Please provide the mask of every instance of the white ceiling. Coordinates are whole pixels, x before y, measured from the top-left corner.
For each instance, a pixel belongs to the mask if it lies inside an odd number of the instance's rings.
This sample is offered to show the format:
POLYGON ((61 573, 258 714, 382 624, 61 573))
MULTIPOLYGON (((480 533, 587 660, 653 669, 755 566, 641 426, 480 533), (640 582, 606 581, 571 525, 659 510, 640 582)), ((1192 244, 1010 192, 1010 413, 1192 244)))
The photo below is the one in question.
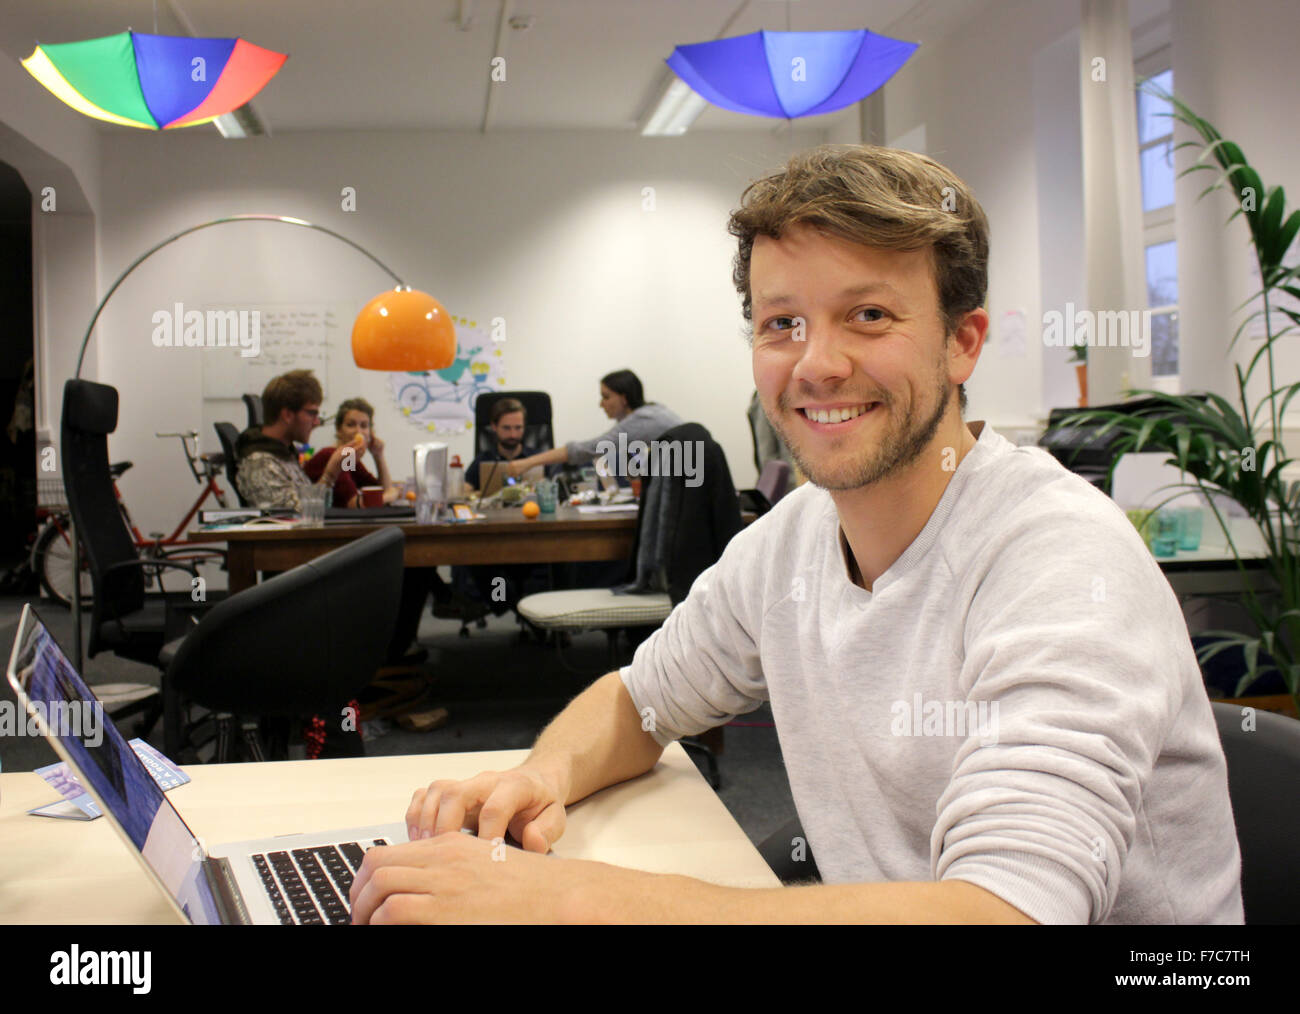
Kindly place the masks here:
MULTIPOLYGON (((958 30, 995 0, 753 0, 303 0, 157 0, 158 30, 162 33, 225 36, 236 35, 291 57, 252 105, 272 131, 383 128, 478 130, 483 126, 490 88, 495 88, 489 129, 631 129, 656 97, 668 72, 663 63, 676 45, 713 39, 725 28, 728 37, 760 30, 786 30, 787 7, 792 30, 864 29, 925 44, 958 30), (516 15, 533 15, 534 25, 525 31, 505 29, 506 82, 491 84, 489 75, 503 3, 516 15), (461 14, 474 17, 469 31, 456 27, 461 14)), ((0 48, 17 60, 29 55, 37 42, 63 42, 117 33, 127 28, 153 32, 153 0, 0 0, 0 48)), ((771 129, 775 121, 709 108, 697 122, 696 129, 771 129)), ((843 113, 803 121, 815 129, 843 113)), ((104 130, 133 129, 103 125, 104 130)))

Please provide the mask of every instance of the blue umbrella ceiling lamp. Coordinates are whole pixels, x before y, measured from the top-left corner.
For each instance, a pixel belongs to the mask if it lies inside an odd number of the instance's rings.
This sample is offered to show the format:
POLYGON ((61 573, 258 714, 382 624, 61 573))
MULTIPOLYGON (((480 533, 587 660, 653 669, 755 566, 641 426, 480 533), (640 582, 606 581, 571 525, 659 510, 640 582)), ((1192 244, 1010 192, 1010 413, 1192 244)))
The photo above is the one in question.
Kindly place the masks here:
POLYGON ((764 32, 677 47, 665 63, 699 96, 716 107, 744 114, 787 119, 830 113, 859 101, 882 87, 907 61, 920 45, 865 31, 764 32))

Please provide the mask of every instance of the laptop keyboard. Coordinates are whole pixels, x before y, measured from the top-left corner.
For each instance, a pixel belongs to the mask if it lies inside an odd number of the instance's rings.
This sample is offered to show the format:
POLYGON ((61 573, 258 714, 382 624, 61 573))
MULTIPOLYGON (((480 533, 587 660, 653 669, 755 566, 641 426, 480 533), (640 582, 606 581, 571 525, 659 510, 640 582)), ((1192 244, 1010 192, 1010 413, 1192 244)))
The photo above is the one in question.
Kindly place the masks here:
POLYGON ((255 854, 251 858, 281 924, 337 925, 350 923, 349 894, 354 878, 368 848, 391 844, 383 838, 365 845, 355 842, 255 854))

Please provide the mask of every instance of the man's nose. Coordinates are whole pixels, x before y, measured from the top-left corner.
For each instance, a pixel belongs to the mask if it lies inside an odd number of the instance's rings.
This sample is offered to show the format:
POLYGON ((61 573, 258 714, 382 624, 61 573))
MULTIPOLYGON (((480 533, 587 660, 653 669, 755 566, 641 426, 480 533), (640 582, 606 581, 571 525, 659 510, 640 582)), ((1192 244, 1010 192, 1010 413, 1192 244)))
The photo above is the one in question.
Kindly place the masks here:
POLYGON ((853 373, 853 365, 849 354, 850 344, 854 338, 861 340, 860 336, 845 335, 832 325, 821 322, 814 323, 803 318, 796 318, 796 322, 800 324, 802 339, 792 337, 793 346, 801 352, 792 372, 793 379, 815 384, 847 378, 853 373))

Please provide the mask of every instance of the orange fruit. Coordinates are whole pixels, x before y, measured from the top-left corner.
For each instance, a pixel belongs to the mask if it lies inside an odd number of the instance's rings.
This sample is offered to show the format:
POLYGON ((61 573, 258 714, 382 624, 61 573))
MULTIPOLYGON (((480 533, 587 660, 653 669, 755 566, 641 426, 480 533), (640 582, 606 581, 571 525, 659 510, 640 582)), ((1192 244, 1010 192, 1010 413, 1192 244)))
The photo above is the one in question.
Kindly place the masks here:
POLYGON ((363 434, 358 433, 353 439, 352 444, 355 447, 359 449, 365 446, 366 442, 365 438, 363 434))
POLYGON ((540 513, 540 506, 534 501, 526 501, 522 507, 522 513, 524 517, 529 519, 536 518, 540 513))
POLYGON ((417 498, 415 491, 406 491, 405 498, 410 501, 414 502, 417 498))

